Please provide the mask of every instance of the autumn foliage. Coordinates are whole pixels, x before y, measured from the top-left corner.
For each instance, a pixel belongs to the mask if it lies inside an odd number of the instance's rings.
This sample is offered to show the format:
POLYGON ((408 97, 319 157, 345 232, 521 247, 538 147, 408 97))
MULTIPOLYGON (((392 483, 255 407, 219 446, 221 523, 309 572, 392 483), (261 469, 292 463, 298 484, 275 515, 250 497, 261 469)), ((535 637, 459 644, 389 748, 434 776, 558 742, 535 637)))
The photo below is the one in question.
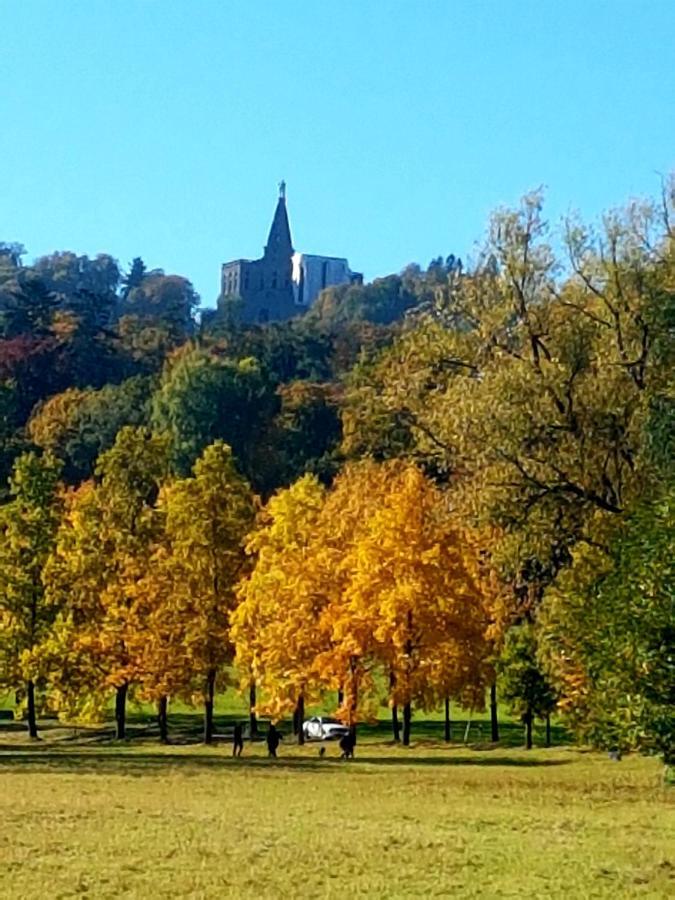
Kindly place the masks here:
POLYGON ((390 678, 389 701, 394 704, 432 709, 444 696, 461 696, 480 704, 485 682, 485 636, 487 619, 482 596, 465 560, 471 548, 463 543, 443 495, 419 470, 409 464, 365 462, 346 468, 327 492, 309 475, 270 501, 246 547, 258 560, 240 589, 240 603, 232 620, 239 667, 259 681, 265 698, 261 707, 275 717, 291 711, 299 701, 314 701, 329 689, 344 697, 338 714, 351 726, 378 708, 382 672, 390 678))
POLYGON ((18 250, 0 250, 0 466, 10 478, 0 513, 0 683, 26 709, 32 736, 42 708, 70 719, 102 717, 114 701, 118 737, 125 737, 128 701, 156 703, 162 739, 166 739, 171 698, 204 706, 204 740, 213 740, 216 692, 234 684, 255 699, 252 710, 275 721, 293 715, 301 741, 305 708, 321 704, 352 728, 376 716, 382 702, 403 715, 403 743, 410 743, 413 709, 431 710, 451 701, 476 709, 491 690, 494 740, 498 692, 531 731, 532 719, 559 711, 580 736, 599 745, 643 749, 673 758, 672 484, 675 453, 675 235, 675 185, 665 182, 660 200, 609 214, 597 232, 571 219, 553 240, 538 191, 491 218, 483 248, 469 269, 451 256, 371 284, 326 293, 306 318, 257 326, 205 316, 200 335, 192 315, 196 298, 187 280, 147 269, 139 258, 124 277, 112 258, 55 254, 25 268, 18 250))

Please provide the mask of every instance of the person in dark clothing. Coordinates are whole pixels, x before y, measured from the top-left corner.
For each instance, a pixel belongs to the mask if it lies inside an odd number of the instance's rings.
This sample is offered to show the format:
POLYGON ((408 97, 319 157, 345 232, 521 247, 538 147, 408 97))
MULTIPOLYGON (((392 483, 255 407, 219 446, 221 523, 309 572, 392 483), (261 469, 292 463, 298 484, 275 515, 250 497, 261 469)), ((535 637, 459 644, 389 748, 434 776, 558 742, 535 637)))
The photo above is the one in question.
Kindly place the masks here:
POLYGON ((274 725, 270 724, 267 734, 266 743, 267 741, 268 752, 269 756, 276 758, 276 753, 280 740, 280 736, 274 725))
POLYGON ((235 724, 233 732, 233 751, 232 755, 236 757, 241 755, 243 748, 243 730, 241 724, 235 724))
POLYGON ((354 758, 354 745, 355 743, 352 734, 346 734, 341 739, 339 744, 341 751, 341 759, 354 758))

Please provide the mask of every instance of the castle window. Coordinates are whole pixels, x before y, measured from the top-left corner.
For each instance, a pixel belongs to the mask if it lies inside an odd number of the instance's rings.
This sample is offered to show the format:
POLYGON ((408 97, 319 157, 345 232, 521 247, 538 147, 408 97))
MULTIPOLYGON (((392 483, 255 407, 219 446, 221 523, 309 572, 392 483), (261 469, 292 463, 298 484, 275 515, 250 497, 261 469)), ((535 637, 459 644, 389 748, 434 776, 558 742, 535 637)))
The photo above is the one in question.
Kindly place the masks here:
POLYGON ((273 273, 272 282, 272 288, 276 289, 277 287, 277 272, 273 273))

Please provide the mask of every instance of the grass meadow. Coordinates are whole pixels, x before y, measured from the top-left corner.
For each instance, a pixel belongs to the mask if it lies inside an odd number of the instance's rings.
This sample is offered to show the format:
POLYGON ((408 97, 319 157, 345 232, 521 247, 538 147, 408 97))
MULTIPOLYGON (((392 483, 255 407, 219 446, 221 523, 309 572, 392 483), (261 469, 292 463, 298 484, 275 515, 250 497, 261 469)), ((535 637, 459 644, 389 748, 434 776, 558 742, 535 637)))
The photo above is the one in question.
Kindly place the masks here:
MULTIPOLYGON (((392 745, 385 725, 362 730, 354 761, 341 762, 337 745, 329 744, 322 759, 315 743, 297 747, 286 737, 277 760, 267 760, 264 743, 247 744, 242 759, 232 759, 228 742, 203 747, 193 741, 200 728, 199 715, 187 711, 173 717, 173 744, 159 746, 153 728, 141 710, 132 719, 131 740, 120 744, 110 739, 110 729, 73 729, 47 722, 41 742, 29 742, 20 723, 0 722, 0 781, 4 806, 0 823, 0 894, 3 898, 138 897, 393 897, 669 897, 675 895, 675 791, 662 784, 662 768, 657 760, 630 756, 619 762, 566 745, 525 751, 519 748, 521 729, 508 722, 502 728, 503 743, 496 747, 481 740, 475 722, 465 745, 466 719, 455 723, 456 743, 444 744, 439 720, 416 721, 413 746, 407 749, 392 745)), ((221 713, 218 726, 225 731, 229 722, 221 713)))

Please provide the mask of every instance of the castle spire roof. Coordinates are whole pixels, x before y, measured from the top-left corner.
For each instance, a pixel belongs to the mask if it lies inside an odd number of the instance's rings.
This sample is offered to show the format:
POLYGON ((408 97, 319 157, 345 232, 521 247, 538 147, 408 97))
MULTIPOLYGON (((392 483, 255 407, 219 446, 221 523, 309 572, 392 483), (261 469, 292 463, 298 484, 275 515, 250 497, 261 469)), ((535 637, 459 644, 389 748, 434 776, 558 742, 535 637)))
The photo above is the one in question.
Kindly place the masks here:
POLYGON ((276 256, 289 257, 293 254, 293 248, 286 206, 286 182, 282 180, 279 186, 279 195, 265 250, 265 256, 272 254, 276 256))

